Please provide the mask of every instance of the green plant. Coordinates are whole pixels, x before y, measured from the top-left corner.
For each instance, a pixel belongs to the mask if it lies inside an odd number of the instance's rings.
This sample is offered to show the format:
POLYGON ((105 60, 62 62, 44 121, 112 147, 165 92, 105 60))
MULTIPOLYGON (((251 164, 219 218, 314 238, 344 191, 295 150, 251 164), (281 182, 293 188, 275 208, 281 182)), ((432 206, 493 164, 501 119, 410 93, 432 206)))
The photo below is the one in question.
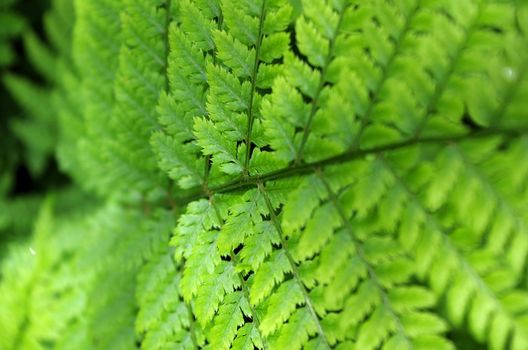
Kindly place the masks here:
MULTIPOLYGON (((32 240, 11 246, 10 255, 3 261, 0 288, 0 348, 5 349, 445 349, 528 349, 527 235, 528 153, 528 7, 522 1, 440 1, 150 0, 76 0, 72 44, 62 46, 56 61, 64 62, 53 76, 57 127, 61 130, 56 151, 62 167, 76 181, 70 190, 55 194, 43 203, 32 240)), ((70 13, 55 17, 55 26, 68 25, 59 18, 73 18, 67 1, 56 0, 51 13, 70 13)))
POLYGON ((0 3, 0 19, 2 23, 2 27, 0 29, 0 68, 12 63, 16 55, 9 41, 14 37, 18 36, 25 26, 25 22, 22 16, 12 9, 13 5, 16 1, 12 0, 2 0, 0 3))

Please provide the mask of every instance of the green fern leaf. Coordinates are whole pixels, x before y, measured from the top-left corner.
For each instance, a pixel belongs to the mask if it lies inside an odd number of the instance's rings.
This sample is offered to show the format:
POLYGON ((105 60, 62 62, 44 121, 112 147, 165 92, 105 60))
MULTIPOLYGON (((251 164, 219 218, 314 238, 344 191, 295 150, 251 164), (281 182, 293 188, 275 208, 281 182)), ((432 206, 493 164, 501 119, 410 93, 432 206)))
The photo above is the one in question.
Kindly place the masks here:
MULTIPOLYGON (((48 84, 44 88, 10 72, 2 78, 28 118, 11 128, 28 152, 20 169, 36 168, 56 150, 60 167, 72 177, 73 200, 59 192, 56 205, 45 200, 33 236, 24 242, 18 232, 29 228, 23 217, 7 218, 24 201, 15 172, 19 154, 7 154, 7 172, 0 175, 0 238, 18 236, 22 240, 2 248, 0 296, 1 349, 279 349, 488 349, 521 350, 528 348, 527 240, 528 150, 526 103, 528 96, 528 7, 517 1, 460 1, 240 0, 93 0, 54 0, 44 23, 46 39, 42 41, 28 31, 24 38, 29 62, 48 84)), ((10 12, 11 2, 0 1, 0 17, 10 12)), ((6 40, 0 32, 0 66, 6 40)), ((7 21, 8 36, 21 29, 7 21)), ((27 198, 43 199, 40 187, 27 198)))

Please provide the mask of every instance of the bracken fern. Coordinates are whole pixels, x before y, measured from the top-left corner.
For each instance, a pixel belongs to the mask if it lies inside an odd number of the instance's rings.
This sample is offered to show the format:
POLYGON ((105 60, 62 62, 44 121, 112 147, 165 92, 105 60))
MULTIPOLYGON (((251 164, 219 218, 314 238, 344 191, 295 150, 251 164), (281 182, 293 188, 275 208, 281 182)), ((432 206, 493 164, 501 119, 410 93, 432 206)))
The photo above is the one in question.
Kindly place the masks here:
MULTIPOLYGON (((55 52, 40 69, 54 87, 48 104, 59 134, 56 149, 62 169, 76 181, 71 194, 60 193, 44 201, 32 239, 12 246, 8 257, 3 261, 0 285, 0 349, 455 349, 528 349, 528 113, 528 6, 521 1, 467 0, 422 1, 286 0, 75 0, 73 10, 70 2, 55 0, 49 16, 49 34, 55 52), (58 209, 65 197, 78 204, 66 212, 58 209)), ((8 86, 33 115, 39 116, 30 90, 8 77, 8 86)), ((45 48, 28 36, 37 58, 45 48)))

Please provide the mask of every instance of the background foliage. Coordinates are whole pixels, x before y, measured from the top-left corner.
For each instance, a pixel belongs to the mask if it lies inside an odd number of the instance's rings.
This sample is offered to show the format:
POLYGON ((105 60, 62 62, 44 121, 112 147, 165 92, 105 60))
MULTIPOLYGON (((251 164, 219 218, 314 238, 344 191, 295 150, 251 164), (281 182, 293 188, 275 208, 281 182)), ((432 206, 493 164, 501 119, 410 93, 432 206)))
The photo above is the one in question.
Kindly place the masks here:
POLYGON ((12 0, 0 0, 1 140, 0 147, 0 349, 512 349, 528 349, 528 114, 528 6, 522 1, 477 0, 335 1, 267 0, 54 0, 30 7, 12 0))

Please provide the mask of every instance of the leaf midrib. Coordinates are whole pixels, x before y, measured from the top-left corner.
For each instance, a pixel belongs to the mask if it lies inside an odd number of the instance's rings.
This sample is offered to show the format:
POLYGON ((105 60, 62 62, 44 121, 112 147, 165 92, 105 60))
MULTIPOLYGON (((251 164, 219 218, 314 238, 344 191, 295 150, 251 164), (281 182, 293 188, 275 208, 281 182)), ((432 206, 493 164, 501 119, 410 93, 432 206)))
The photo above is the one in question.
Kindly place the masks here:
POLYGON ((435 144, 446 144, 497 136, 511 136, 528 135, 528 126, 524 127, 498 128, 493 128, 462 134, 458 134, 446 136, 436 136, 426 137, 419 139, 408 139, 366 149, 349 150, 331 157, 308 163, 298 165, 294 165, 260 175, 254 175, 246 177, 241 177, 229 182, 205 189, 200 186, 185 192, 184 191, 181 196, 174 198, 179 205, 184 205, 195 200, 202 198, 207 198, 212 194, 222 194, 235 192, 254 187, 261 183, 283 179, 306 174, 312 173, 318 168, 323 169, 329 166, 345 163, 359 159, 369 155, 376 155, 385 152, 400 150, 418 145, 435 144))
POLYGON ((251 74, 251 87, 249 99, 248 114, 248 122, 246 136, 245 140, 246 148, 244 164, 244 175, 249 175, 249 165, 250 159, 251 143, 252 131, 255 117, 254 108, 254 101, 256 90, 257 82, 256 84, 258 70, 260 61, 260 54, 263 38, 263 31, 265 16, 266 4, 266 0, 262 0, 261 11, 259 18, 259 25, 256 45, 255 48, 255 58, 251 74))

